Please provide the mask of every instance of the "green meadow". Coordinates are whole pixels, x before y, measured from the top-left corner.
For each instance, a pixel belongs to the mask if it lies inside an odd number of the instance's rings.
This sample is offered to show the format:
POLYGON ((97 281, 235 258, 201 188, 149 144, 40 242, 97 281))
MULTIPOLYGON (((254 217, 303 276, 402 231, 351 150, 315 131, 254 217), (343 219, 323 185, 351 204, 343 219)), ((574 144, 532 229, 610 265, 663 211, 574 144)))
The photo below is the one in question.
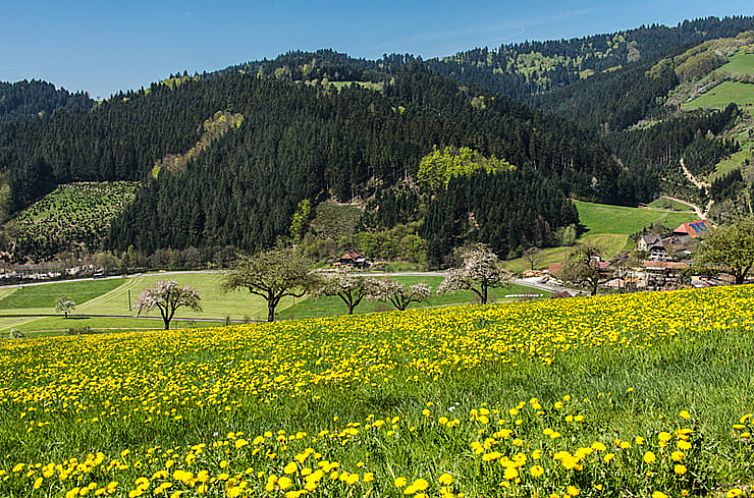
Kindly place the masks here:
MULTIPOLYGON (((135 277, 30 285, 19 288, 0 288, 0 336, 5 336, 12 328, 31 335, 53 335, 63 333, 72 328, 88 327, 102 331, 148 330, 162 327, 158 312, 141 314, 152 319, 138 318, 133 304, 141 291, 164 278, 197 288, 202 298, 202 311, 179 309, 171 328, 188 328, 220 325, 228 321, 260 321, 266 319, 267 309, 263 299, 245 292, 220 293, 219 288, 221 274, 184 272, 175 274, 147 274, 135 277), (73 314, 67 319, 54 310, 55 300, 64 294, 77 303, 73 314)), ((343 304, 337 297, 319 298, 305 297, 284 299, 278 307, 278 318, 286 320, 337 315, 346 313, 343 304)), ((469 291, 439 296, 435 294, 425 302, 411 305, 413 307, 448 306, 475 302, 475 296, 469 291)), ((493 301, 515 301, 519 298, 505 299, 508 294, 548 294, 530 288, 512 285, 491 292, 493 301)), ((443 278, 439 276, 397 276, 397 280, 409 285, 422 282, 436 288, 443 278)), ((391 310, 388 303, 364 301, 355 311, 359 313, 391 310)))
MULTIPOLYGON (((578 201, 574 201, 579 213, 580 222, 585 230, 578 240, 588 240, 597 244, 602 248, 605 256, 609 258, 613 257, 622 251, 630 248, 630 236, 655 223, 661 223, 670 228, 674 228, 684 222, 693 221, 696 217, 693 212, 658 208, 649 206, 642 208, 607 205, 578 201)), ((566 247, 542 249, 538 267, 545 268, 550 264, 563 262, 572 248, 566 247)), ((507 266, 511 271, 520 272, 529 268, 529 262, 523 258, 518 258, 507 262, 507 266)))
POLYGON ((754 84, 735 81, 724 81, 702 95, 683 105, 683 109, 687 110, 702 109, 723 109, 731 103, 735 103, 741 108, 750 110, 754 105, 754 84))

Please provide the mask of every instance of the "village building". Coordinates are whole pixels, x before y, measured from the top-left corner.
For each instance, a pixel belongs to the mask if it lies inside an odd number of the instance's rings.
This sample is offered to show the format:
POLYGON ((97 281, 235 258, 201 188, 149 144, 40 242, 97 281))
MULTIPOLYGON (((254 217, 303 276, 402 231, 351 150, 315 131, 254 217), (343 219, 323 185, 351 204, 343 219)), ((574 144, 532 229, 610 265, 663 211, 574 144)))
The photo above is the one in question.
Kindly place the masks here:
POLYGON ((682 238, 687 237, 693 239, 697 239, 707 232, 711 227, 710 223, 706 220, 698 220, 681 224, 673 232, 674 236, 682 238))
POLYGON ((371 262, 359 251, 354 249, 347 252, 342 255, 339 260, 339 264, 343 266, 350 266, 356 268, 366 268, 371 266, 371 262))
POLYGON ((652 234, 646 234, 640 238, 637 244, 637 250, 641 252, 646 253, 651 261, 665 261, 669 259, 668 252, 665 243, 660 235, 652 234))
POLYGON ((700 237, 711 228, 711 224, 706 220, 698 220, 681 224, 665 237, 657 233, 646 233, 638 239, 636 247, 637 252, 646 254, 647 262, 677 262, 687 260, 691 258, 695 247, 700 237))
POLYGON ((668 290, 677 289, 686 286, 687 273, 690 268, 690 262, 662 261, 643 261, 643 267, 645 274, 645 287, 650 290, 668 290))

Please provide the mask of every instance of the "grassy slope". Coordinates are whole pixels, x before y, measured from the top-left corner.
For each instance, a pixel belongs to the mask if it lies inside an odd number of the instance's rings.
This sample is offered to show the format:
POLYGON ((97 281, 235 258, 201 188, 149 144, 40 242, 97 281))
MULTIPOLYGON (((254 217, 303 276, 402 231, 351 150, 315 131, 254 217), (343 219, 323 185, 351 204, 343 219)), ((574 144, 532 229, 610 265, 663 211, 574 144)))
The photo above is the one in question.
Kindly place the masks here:
MULTIPOLYGON (((592 241, 602 246, 607 257, 613 257, 622 251, 629 248, 630 241, 629 236, 656 222, 661 222, 672 229, 684 222, 695 220, 695 215, 690 212, 678 212, 662 209, 614 206, 574 201, 578 210, 581 224, 585 226, 587 230, 579 239, 592 241)), ((547 248, 541 252, 542 257, 538 267, 545 268, 550 264, 562 262, 570 251, 569 247, 547 248)), ((529 268, 529 263, 523 257, 507 262, 507 267, 512 271, 519 272, 529 268)))
POLYGON ((752 110, 754 107, 754 84, 737 82, 738 81, 724 81, 709 91, 693 100, 683 105, 683 110, 706 109, 723 109, 731 103, 735 103, 744 110, 752 110))
MULTIPOLYGON (((732 102, 737 103, 742 109, 751 113, 754 108, 754 84, 749 84, 736 81, 725 80, 720 84, 714 87, 705 93, 692 100, 681 105, 682 109, 689 110, 704 108, 722 109, 732 102)), ((741 150, 723 159, 717 164, 714 172, 709 175, 708 181, 712 181, 741 167, 747 160, 752 161, 752 142, 748 134, 751 118, 747 118, 743 123, 739 123, 734 129, 724 135, 724 139, 736 139, 741 146, 741 150)), ((731 56, 728 63, 713 71, 713 76, 724 79, 729 76, 747 76, 754 75, 754 53, 750 53, 752 49, 744 47, 731 56)))
POLYGON ((754 53, 747 53, 745 50, 741 50, 731 57, 728 63, 720 67, 715 71, 722 74, 749 75, 754 73, 754 53))
POLYGON ((709 180, 714 182, 714 179, 727 174, 739 168, 743 168, 744 177, 746 177, 747 169, 751 167, 745 167, 747 160, 750 165, 752 158, 752 152, 754 149, 754 140, 749 134, 749 130, 754 128, 754 120, 750 113, 744 115, 734 128, 725 134, 725 139, 737 141, 740 147, 739 151, 723 159, 716 165, 716 169, 710 176, 709 180))
POLYGON ((678 225, 692 219, 694 215, 690 213, 679 213, 666 210, 613 206, 575 201, 581 222, 588 230, 587 235, 606 234, 618 234, 627 236, 635 233, 655 222, 661 222, 673 229, 678 225))
MULTIPOLYGON (((548 479, 556 480, 560 497, 567 483, 580 487, 583 496, 650 496, 653 489, 668 490, 668 482, 653 488, 641 460, 647 448, 656 451, 659 461, 651 470, 672 475, 674 439, 666 450, 656 449, 658 431, 693 426, 695 449, 682 460, 690 468, 689 482, 710 479, 714 488, 725 490, 740 480, 751 485, 754 468, 750 445, 736 444, 732 424, 754 407, 754 392, 751 388, 754 336, 748 328, 736 329, 735 323, 751 324, 752 287, 741 287, 739 297, 719 297, 733 290, 719 289, 569 300, 508 308, 500 315, 477 308, 458 309, 455 315, 393 314, 375 327, 361 318, 339 322, 300 322, 291 330, 282 324, 266 333, 266 326, 214 334, 178 334, 64 339, 57 347, 46 341, 0 344, 0 360, 12 374, 0 379, 0 389, 45 384, 62 391, 66 384, 56 380, 75 373, 89 383, 72 382, 73 396, 88 399, 77 419, 53 405, 50 413, 29 415, 52 424, 32 431, 20 412, 36 401, 22 398, 0 417, 0 469, 11 469, 16 462, 57 461, 101 450, 110 458, 128 447, 136 461, 144 448, 160 445, 164 448, 209 443, 197 466, 218 474, 220 459, 229 460, 232 474, 248 467, 266 471, 260 485, 308 445, 353 472, 361 461, 376 475, 377 496, 403 496, 392 484, 395 477, 426 478, 434 488, 441 472, 451 473, 467 496, 498 496, 502 467, 482 464, 470 451, 469 442, 484 440, 500 429, 494 421, 503 417, 524 443, 520 448, 498 435, 493 451, 529 454, 528 470, 533 449, 543 448, 548 479), (324 438, 291 443, 291 451, 279 450, 279 459, 246 460, 252 451, 216 448, 210 442, 241 430, 248 441, 266 431, 307 431, 314 438, 322 428, 337 434, 349 422, 358 422, 391 416, 400 416, 395 438, 367 431, 346 444, 324 438), (612 330, 636 339, 612 345, 584 345, 560 350, 553 364, 547 366, 539 356, 509 350, 474 364, 467 350, 478 346, 487 351, 507 341, 508 327, 540 331, 547 337, 551 330, 575 330, 574 338, 605 334, 612 330), (618 457, 615 466, 602 467, 602 453, 587 461, 584 473, 567 472, 554 466, 548 456, 558 449, 573 450, 602 440, 618 457), (301 379, 304 393, 289 397, 286 392, 263 404, 247 391, 237 390, 261 375, 269 378, 286 373, 267 388, 289 390, 301 379), (164 384, 125 383, 123 390, 144 390, 144 396, 110 396, 96 379, 116 380, 129 375, 165 379, 164 384), (314 387, 315 381, 292 370, 273 370, 296 363, 296 369, 337 369, 345 378, 314 387), (194 392, 202 399, 217 392, 234 394, 224 404, 196 408, 194 392), (507 410, 535 398, 545 406, 542 420, 527 406, 518 417, 507 410), (389 364, 369 379, 350 374, 356 365, 389 364), (462 364, 445 363, 438 378, 421 368, 444 361, 446 347, 448 359, 459 353, 462 364), (485 406, 492 410, 490 426, 469 419, 470 411, 485 406), (461 425, 452 431, 439 425, 439 417, 458 417, 461 425), (542 434, 546 426, 562 432, 563 437, 552 442, 542 434), (490 344, 474 340, 474 333, 486 338, 486 328, 494 329, 490 344), (585 423, 564 422, 565 415, 584 415, 585 423), (552 407, 566 395, 570 399, 559 414, 552 407), (384 349, 371 350, 368 339, 385 341, 384 349), (628 451, 617 450, 615 438, 631 443, 628 451), (51 366, 37 360, 50 353, 57 361, 51 366), (596 482, 609 487, 602 495, 591 491, 596 482), (518 322, 505 322, 505 312, 518 313, 518 322), (284 345, 265 345, 264 337, 280 339, 284 345), (108 351, 119 361, 112 363, 97 351, 108 351), (147 408, 163 408, 165 415, 146 413, 147 408), (677 416, 681 410, 689 410, 690 422, 677 416), (172 419, 171 406, 175 406, 183 419, 172 419), (362 350, 356 346, 362 333, 366 336, 362 350), (46 376, 29 374, 36 368, 44 369, 46 376), (681 335, 663 336, 668 327, 681 335), (102 410, 105 399, 116 406, 102 410), (648 324, 642 313, 655 317, 648 324), (634 436, 647 440, 639 446, 634 436)), ((139 475, 151 475, 169 459, 184 469, 182 451, 146 460, 147 469, 117 471, 115 477, 127 489, 139 475)), ((544 350, 561 340, 556 334, 531 346, 544 350)), ((709 496, 700 489, 691 496, 709 496)))
MULTIPOLYGON (((689 110, 704 108, 721 109, 732 103, 736 103, 739 107, 751 109, 754 104, 754 85, 730 80, 726 80, 695 99, 682 105, 682 109, 689 110)), ((747 76, 754 74, 754 53, 748 53, 745 48, 740 50, 730 57, 729 62, 714 71, 717 75, 747 76)))
MULTIPOLYGON (((161 322, 137 319, 90 317, 86 315, 136 315, 128 306, 130 292, 132 305, 141 290, 161 279, 172 279, 196 288, 202 297, 202 312, 179 308, 175 319, 186 319, 172 328, 212 326, 206 322, 190 322, 192 318, 216 319, 222 321, 227 317, 236 320, 266 320, 266 304, 261 298, 245 292, 222 294, 218 292, 219 274, 187 274, 167 275, 151 274, 128 279, 115 279, 59 283, 25 287, 18 290, 0 289, 0 335, 12 328, 28 333, 63 331, 73 327, 87 327, 116 330, 162 328, 161 322), (65 293, 80 305, 76 306, 74 318, 66 320, 61 317, 32 318, 28 317, 7 317, 12 314, 53 314, 55 298, 65 293)), ((316 299, 306 297, 285 299, 278 307, 279 319, 294 319, 317 316, 330 316, 344 313, 342 302, 337 298, 316 299)), ((442 296, 434 296, 428 301, 411 307, 444 306, 474 302, 472 294, 467 292, 442 296)), ((492 292, 492 300, 502 300, 506 294, 541 293, 528 288, 513 286, 505 289, 497 289, 492 292)), ((425 281, 435 288, 440 283, 440 277, 397 277, 396 279, 408 285, 425 281)), ((392 309, 384 303, 365 302, 356 311, 362 312, 392 309)), ((145 314, 145 316, 159 317, 158 311, 145 314)))
POLYGON ((56 299, 61 296, 67 296, 79 306, 92 299, 115 289, 123 284, 122 280, 109 279, 89 281, 52 283, 43 285, 36 285, 13 289, 4 289, 6 295, 0 295, 0 310, 9 310, 37 308, 54 308, 56 299))
MULTIPOLYGON (((325 297, 320 299, 314 298, 305 299, 287 308, 280 313, 281 319, 320 317, 331 316, 335 313, 345 313, 346 309, 342 301, 336 297, 325 297)), ((451 294, 431 296, 426 303, 412 304, 412 307, 422 307, 447 306, 478 302, 473 292, 469 291, 451 294)), ((548 293, 517 285, 510 285, 503 288, 490 289, 490 302, 510 302, 519 299, 515 298, 506 299, 505 295, 520 294, 541 294, 544 298, 548 293)), ((353 311, 357 314, 391 310, 393 306, 380 302, 364 301, 353 311)), ((407 286, 417 283, 428 283, 434 290, 441 282, 443 277, 395 277, 407 286)))
POLYGON ((666 198, 659 198, 652 202, 647 205, 647 207, 655 209, 669 210, 673 211, 682 212, 691 212, 692 210, 688 205, 666 198))

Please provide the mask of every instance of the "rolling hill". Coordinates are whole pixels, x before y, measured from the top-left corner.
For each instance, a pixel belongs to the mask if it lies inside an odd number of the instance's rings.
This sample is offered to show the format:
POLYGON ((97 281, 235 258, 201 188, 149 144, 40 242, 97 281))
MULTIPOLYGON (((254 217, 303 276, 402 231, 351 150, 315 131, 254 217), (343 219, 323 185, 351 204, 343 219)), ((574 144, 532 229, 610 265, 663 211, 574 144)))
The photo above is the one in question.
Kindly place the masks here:
POLYGON ((754 469, 751 367, 754 357, 752 298, 754 291, 749 285, 721 288, 555 300, 508 305, 431 309, 206 329, 7 340, 0 341, 0 492, 7 497, 48 496, 124 496, 204 495, 217 496, 349 496, 499 496, 535 496, 746 497, 754 469))
POLYGON ((30 118, 53 114, 60 111, 65 112, 72 111, 89 110, 94 106, 94 102, 85 92, 70 92, 62 88, 56 88, 52 83, 36 80, 26 80, 13 83, 0 82, 0 122, 14 120, 30 118))
MULTIPOLYGON (((291 216, 302 201, 367 199, 414 180, 421 158, 436 148, 470 147, 482 157, 500 156, 517 168, 505 174, 514 182, 521 175, 544 198, 557 202, 568 194, 599 201, 631 200, 637 196, 638 175, 614 162, 597 137, 571 127, 568 121, 534 111, 503 96, 484 95, 415 63, 402 66, 384 80, 379 90, 359 85, 308 84, 276 78, 265 78, 240 70, 184 79, 181 84, 156 83, 148 89, 112 97, 91 111, 62 113, 29 121, 10 122, 0 126, 0 158, 10 198, 10 210, 15 213, 54 190, 57 185, 74 182, 135 181, 140 183, 135 199, 113 223, 106 245, 122 252, 131 246, 148 254, 164 248, 231 246, 251 252, 269 246, 288 236, 291 216), (207 119, 219 113, 236 117, 233 126, 215 140, 202 141, 207 119), (180 167, 163 167, 155 179, 154 164, 166 164, 180 158, 180 167)), ((528 211, 518 228, 517 244, 527 244, 537 215, 546 217, 550 232, 571 221, 559 212, 544 214, 545 205, 529 201, 537 196, 521 192, 509 214, 528 211)))
MULTIPOLYGON (((747 176, 751 132, 747 85, 753 17, 690 20, 671 28, 657 25, 578 39, 505 45, 493 50, 479 49, 429 61, 408 55, 393 55, 370 61, 324 50, 315 53, 291 52, 273 60, 253 61, 212 73, 173 75, 144 89, 115 95, 93 107, 65 108, 33 118, 0 122, 0 204, 7 219, 67 183, 131 181, 139 185, 133 202, 107 223, 110 232, 98 231, 97 245, 121 252, 131 247, 147 255, 166 249, 232 247, 250 252, 290 240, 291 217, 305 200, 314 206, 326 201, 362 203, 366 208, 362 230, 385 234, 405 224, 426 240, 430 264, 440 264, 453 248, 475 240, 493 244, 503 256, 514 255, 529 245, 557 246, 556 230, 573 223, 572 209, 557 204, 569 196, 585 201, 629 205, 652 201, 663 191, 701 205, 712 197, 725 212, 739 212, 751 183, 747 176), (445 195, 416 187, 419 162, 434 150, 463 150, 473 149, 481 161, 497 156, 516 168, 493 178, 454 179, 445 195), (709 191, 698 191, 678 167, 682 159, 694 175, 715 181, 709 191), (522 185, 520 195, 473 196, 468 189, 508 192, 512 184, 522 185), (226 117, 232 125, 206 131, 216 117, 226 117), (443 233, 441 245, 430 240, 431 233, 443 233), (436 201, 452 197, 453 205, 436 201)), ((50 248, 27 249, 12 257, 49 257, 50 248)))

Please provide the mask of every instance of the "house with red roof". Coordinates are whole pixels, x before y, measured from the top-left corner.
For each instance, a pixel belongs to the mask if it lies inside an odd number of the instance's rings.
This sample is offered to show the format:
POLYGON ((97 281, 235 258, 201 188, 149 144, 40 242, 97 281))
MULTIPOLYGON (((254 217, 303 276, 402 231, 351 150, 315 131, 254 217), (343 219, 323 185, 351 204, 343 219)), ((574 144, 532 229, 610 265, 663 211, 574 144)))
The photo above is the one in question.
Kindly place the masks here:
POLYGON ((697 239, 709 230, 711 227, 710 223, 706 220, 698 220, 681 224, 673 232, 674 235, 681 237, 689 237, 693 239, 697 239))
POLYGON ((340 257, 339 264, 342 265, 355 267, 360 268, 364 268, 370 266, 371 263, 363 255, 360 251, 354 249, 349 251, 345 253, 340 257))

